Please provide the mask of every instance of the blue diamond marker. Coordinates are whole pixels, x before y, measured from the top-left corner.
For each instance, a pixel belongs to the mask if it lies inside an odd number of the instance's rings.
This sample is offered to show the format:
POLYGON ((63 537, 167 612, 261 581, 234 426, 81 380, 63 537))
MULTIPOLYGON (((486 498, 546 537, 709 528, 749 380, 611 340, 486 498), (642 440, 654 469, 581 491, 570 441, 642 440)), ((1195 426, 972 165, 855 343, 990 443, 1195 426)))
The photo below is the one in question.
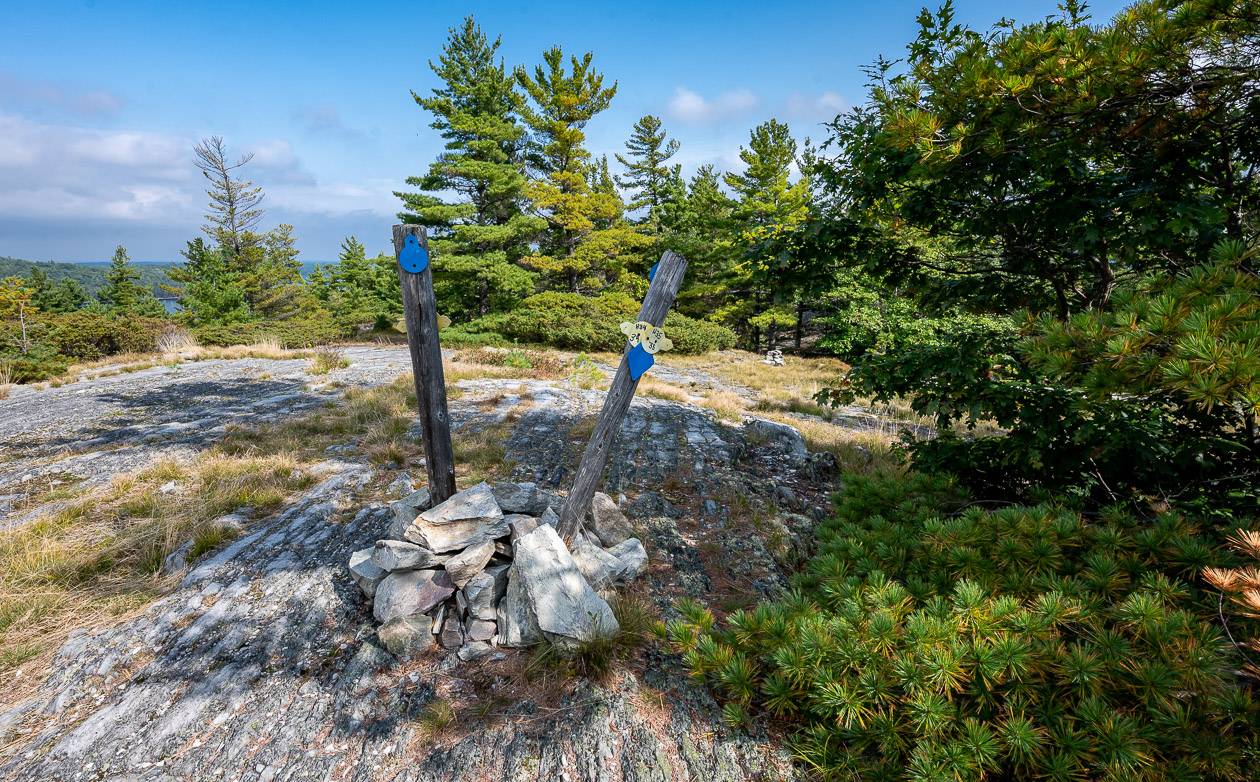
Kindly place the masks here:
POLYGON ((628 352, 628 366, 631 378, 637 381, 654 363, 654 356, 646 351, 641 344, 637 344, 628 352))
POLYGON ((415 235, 409 234, 405 237, 404 246, 398 257, 399 263, 403 270, 412 273, 419 273, 429 266, 429 255, 426 249, 419 244, 415 235))
POLYGON ((659 261, 655 262, 649 272, 649 280, 650 284, 654 279, 654 276, 656 272, 659 265, 659 261))

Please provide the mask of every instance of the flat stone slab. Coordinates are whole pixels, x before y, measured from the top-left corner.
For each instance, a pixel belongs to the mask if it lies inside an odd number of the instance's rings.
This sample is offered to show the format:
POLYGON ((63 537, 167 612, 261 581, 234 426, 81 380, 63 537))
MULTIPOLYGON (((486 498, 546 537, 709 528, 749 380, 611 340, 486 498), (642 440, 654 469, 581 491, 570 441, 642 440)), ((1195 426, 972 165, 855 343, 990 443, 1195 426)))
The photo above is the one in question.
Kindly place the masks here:
POLYGON ((576 563, 554 528, 544 525, 516 541, 512 568, 522 587, 531 613, 541 631, 557 641, 584 641, 615 635, 620 628, 607 602, 600 598, 582 575, 576 563))
POLYGON ((591 509, 592 513, 591 530, 599 539, 603 546, 612 546, 622 542, 633 535, 633 529, 630 524, 613 499, 606 494, 597 491, 593 496, 591 509))
POLYGON ((374 548, 365 548, 354 551, 349 560, 349 568, 354 579, 366 596, 370 598, 374 597, 378 585, 388 572, 373 561, 374 548))
POLYGON ((372 555, 372 563, 383 570, 388 572, 429 568, 433 568, 443 562, 445 558, 437 555, 431 550, 410 542, 395 540, 377 540, 372 555))
POLYGON ((456 587, 462 588, 474 577, 483 571, 496 552, 496 545, 493 539, 486 538, 472 545, 459 554, 452 557, 445 563, 446 572, 456 587))
POLYGON ((446 572, 441 570, 412 570, 392 573, 385 577, 377 587, 374 603, 374 618, 382 623, 395 619, 425 613, 441 603, 456 591, 446 572))
POLYGON ((437 553, 443 553, 465 549, 484 540, 507 536, 510 530, 488 484, 482 483, 453 496, 445 502, 418 515, 402 536, 407 540, 423 546, 437 553))
POLYGON ((444 502, 419 514, 419 518, 431 525, 442 525, 477 519, 490 519, 503 517, 503 513, 490 486, 483 482, 466 490, 456 493, 444 502))

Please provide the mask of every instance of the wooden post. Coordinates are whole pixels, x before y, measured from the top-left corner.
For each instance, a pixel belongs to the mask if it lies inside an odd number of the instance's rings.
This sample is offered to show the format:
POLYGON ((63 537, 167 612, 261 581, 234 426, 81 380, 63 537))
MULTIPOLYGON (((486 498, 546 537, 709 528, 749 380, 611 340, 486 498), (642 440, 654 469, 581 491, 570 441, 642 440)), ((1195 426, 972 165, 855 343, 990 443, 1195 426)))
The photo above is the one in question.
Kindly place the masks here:
MULTIPOLYGON (((454 459, 451 439, 431 265, 417 273, 407 272, 400 264, 398 268, 407 333, 425 452, 428 482, 433 504, 443 502, 455 493, 454 459)), ((415 225, 393 225, 392 236, 397 261, 408 235, 414 235, 426 254, 428 249, 425 228, 415 225)))
MULTIPOLYGON (((628 351, 623 349, 623 357, 607 394, 600 414, 577 471, 574 482, 560 517, 558 533, 567 541, 572 542, 582 527, 593 497, 608 460, 612 443, 630 406, 638 381, 631 378, 628 363, 628 351)), ((687 267, 686 258, 667 250, 660 260, 637 319, 661 326, 674 301, 687 267)))

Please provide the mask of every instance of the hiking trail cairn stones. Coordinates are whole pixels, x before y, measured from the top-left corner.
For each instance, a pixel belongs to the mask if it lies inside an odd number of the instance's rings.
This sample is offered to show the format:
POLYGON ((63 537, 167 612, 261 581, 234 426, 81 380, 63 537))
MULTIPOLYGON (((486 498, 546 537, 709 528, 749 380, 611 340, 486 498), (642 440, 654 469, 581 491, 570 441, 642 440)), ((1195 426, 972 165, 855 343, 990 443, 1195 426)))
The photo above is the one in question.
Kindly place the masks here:
POLYGON ((392 517, 386 538, 351 554, 350 573, 372 605, 379 641, 394 656, 409 660, 437 644, 468 661, 490 656, 499 648, 525 647, 547 640, 563 649, 597 638, 614 636, 620 629, 607 600, 613 587, 632 581, 647 568, 647 553, 614 500, 598 492, 591 503, 589 528, 569 547, 556 532, 556 507, 564 500, 528 483, 480 483, 433 507, 427 487, 391 503, 392 517))
POLYGON ((782 350, 775 349, 767 351, 766 356, 762 363, 774 366, 784 366, 785 364, 784 356, 782 350))

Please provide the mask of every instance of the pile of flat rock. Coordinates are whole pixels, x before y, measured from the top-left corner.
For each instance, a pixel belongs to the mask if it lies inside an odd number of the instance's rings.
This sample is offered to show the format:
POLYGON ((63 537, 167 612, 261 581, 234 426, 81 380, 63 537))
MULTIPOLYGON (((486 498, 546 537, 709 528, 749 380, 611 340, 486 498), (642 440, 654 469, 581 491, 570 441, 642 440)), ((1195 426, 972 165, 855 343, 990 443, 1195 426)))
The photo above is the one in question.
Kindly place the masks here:
POLYGON ((606 599, 611 589, 640 575, 647 566, 647 554, 613 499, 597 492, 584 530, 570 549, 556 532, 558 499, 530 483, 480 483, 431 508, 428 489, 421 489, 392 504, 393 517, 387 538, 353 553, 348 566, 355 580, 372 603, 380 641, 394 656, 409 659, 437 643, 467 661, 493 655, 496 647, 524 647, 546 640, 564 647, 618 633, 618 624, 606 599))

